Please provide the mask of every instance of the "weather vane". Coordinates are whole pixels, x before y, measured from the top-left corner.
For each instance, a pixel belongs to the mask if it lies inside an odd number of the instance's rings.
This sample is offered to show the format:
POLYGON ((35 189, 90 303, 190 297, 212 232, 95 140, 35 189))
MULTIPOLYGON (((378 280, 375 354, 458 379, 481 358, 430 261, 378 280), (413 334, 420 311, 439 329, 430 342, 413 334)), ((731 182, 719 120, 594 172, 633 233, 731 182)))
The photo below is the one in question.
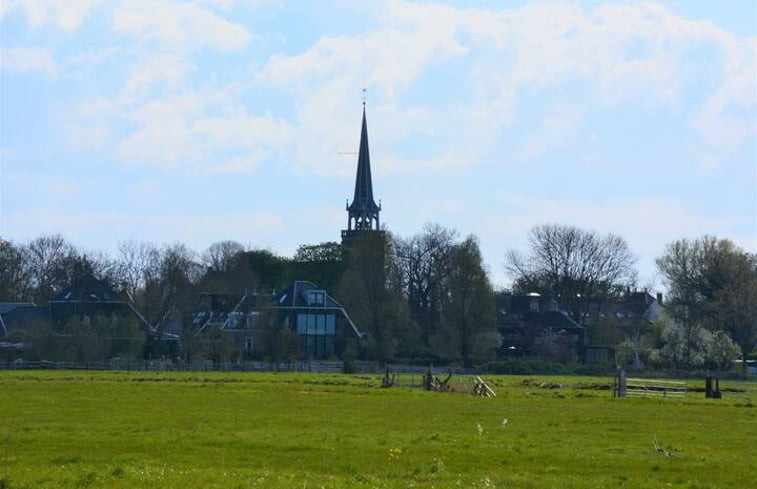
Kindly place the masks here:
POLYGON ((362 88, 362 101, 365 108, 366 100, 366 93, 367 89, 366 88, 362 88))

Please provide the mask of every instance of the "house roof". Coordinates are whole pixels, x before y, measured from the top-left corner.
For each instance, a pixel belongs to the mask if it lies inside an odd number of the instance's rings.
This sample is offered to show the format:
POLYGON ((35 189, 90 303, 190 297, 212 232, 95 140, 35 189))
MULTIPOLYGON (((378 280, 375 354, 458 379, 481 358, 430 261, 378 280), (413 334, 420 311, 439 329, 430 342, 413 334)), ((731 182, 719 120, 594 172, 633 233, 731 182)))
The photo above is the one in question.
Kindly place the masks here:
POLYGON ((564 330, 568 332, 573 332, 585 329, 581 325, 571 319, 565 312, 557 311, 530 311, 524 315, 524 319, 527 325, 549 328, 556 330, 564 330))
POLYGON ((127 302, 103 282, 90 275, 87 275, 54 297, 50 302, 127 302))
MULTIPOLYGON (((638 318, 642 318, 651 321, 658 317, 663 307, 656 297, 645 291, 629 291, 621 297, 610 299, 587 298, 585 304, 585 309, 589 317, 599 316, 603 317, 610 316, 620 320, 638 318)), ((505 294, 497 294, 496 299, 500 320, 523 318, 530 312, 567 312, 565 301, 559 297, 539 296, 538 294, 520 295, 505 294)))
POLYGON ((274 301, 276 307, 301 307, 342 308, 342 305, 322 289, 312 282, 308 281, 295 281, 287 288, 277 294, 274 301), (319 305, 314 305, 309 302, 309 293, 315 291, 324 292, 324 303, 319 305))
POLYGON ((11 311, 20 307, 33 307, 36 305, 31 302, 0 302, 0 314, 5 314, 11 311))
POLYGON ((21 327, 30 321, 40 320, 49 321, 50 311, 49 306, 38 306, 32 303, 0 303, 0 309, 5 312, 0 312, 0 337, 5 337, 10 330, 21 327))
POLYGON ((13 314, 12 311, 17 310, 23 310, 36 306, 32 303, 6 302, 2 302, 0 305, 0 338, 3 338, 7 335, 6 320, 13 321, 12 317, 19 313, 13 314))

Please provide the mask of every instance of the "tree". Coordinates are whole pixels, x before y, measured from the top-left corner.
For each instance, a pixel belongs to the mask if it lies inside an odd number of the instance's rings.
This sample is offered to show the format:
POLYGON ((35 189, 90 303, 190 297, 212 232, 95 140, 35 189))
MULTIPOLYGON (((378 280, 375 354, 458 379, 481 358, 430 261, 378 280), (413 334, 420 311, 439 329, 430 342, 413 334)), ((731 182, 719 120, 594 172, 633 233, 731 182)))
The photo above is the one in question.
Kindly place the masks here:
POLYGON ((116 282, 120 288, 126 292, 132 301, 138 303, 139 293, 143 291, 147 284, 156 281, 160 274, 160 252, 158 248, 150 243, 131 241, 127 241, 118 244, 118 256, 115 267, 116 282))
POLYGON ((31 300, 31 283, 29 274, 29 270, 26 264, 23 249, 11 241, 7 241, 0 238, 0 301, 11 302, 19 302, 31 300))
POLYGON ((497 343, 496 338, 494 294, 486 272, 477 239, 473 236, 469 236, 461 243, 456 246, 452 256, 449 277, 449 303, 444 312, 444 326, 447 350, 461 360, 465 367, 470 367, 476 361, 483 360, 496 350, 497 343))
POLYGON ((515 250, 507 251, 505 268, 515 280, 514 288, 517 293, 535 292, 547 296, 558 297, 568 308, 568 312, 575 321, 584 324, 586 300, 611 296, 635 280, 634 258, 626 242, 622 237, 612 234, 604 236, 572 226, 550 224, 533 227, 529 234, 530 250, 526 256, 515 250))
POLYGON ((405 338, 409 320, 406 307, 395 279, 397 274, 392 271, 394 264, 391 242, 383 232, 363 234, 348 251, 348 264, 341 281, 338 295, 342 303, 361 332, 371 339, 372 343, 369 354, 380 361, 385 361, 393 357, 397 350, 400 340, 405 338))
POLYGON ((237 254, 233 267, 235 271, 243 271, 244 273, 240 280, 246 280, 250 288, 258 288, 274 290, 280 290, 287 286, 291 280, 289 263, 288 259, 277 255, 269 250, 261 249, 254 249, 245 251, 237 254))
POLYGON ((447 229, 437 224, 426 224, 423 233, 407 239, 395 239, 396 254, 404 291, 412 319, 419 325, 422 345, 430 352, 432 338, 440 332, 442 323, 442 314, 448 299, 447 291, 456 235, 456 231, 447 229))
MULTIPOLYGON (((684 239, 669 244, 666 248, 664 254, 657 259, 657 264, 668 286, 668 306, 674 319, 686 329, 694 330, 703 326, 712 331, 725 330, 738 345, 744 360, 757 344, 757 257, 742 250, 730 241, 710 236, 705 236, 692 241, 684 239)), ((743 362, 744 372, 747 366, 743 362)))
POLYGON ((237 255, 245 251, 245 247, 236 241, 226 240, 211 244, 208 248, 202 255, 202 263, 207 269, 218 272, 229 272, 234 264, 237 255))
POLYGON ((200 277, 201 268, 194 252, 181 243, 176 243, 169 245, 165 245, 154 255, 156 268, 150 271, 150 275, 144 286, 140 299, 141 311, 147 319, 157 330, 156 335, 150 337, 146 348, 149 355, 157 357, 162 356, 163 352, 160 340, 163 332, 171 329, 172 324, 182 325, 189 324, 193 306, 192 296, 195 291, 195 287, 200 277))
MULTIPOLYGON (((738 347, 724 331, 711 332, 699 323, 693 323, 687 327, 682 323, 674 321, 662 315, 653 325, 645 339, 645 344, 650 346, 648 352, 650 360, 657 365, 678 370, 690 370, 702 368, 725 370, 731 368, 734 360, 739 351, 738 347)), ((621 346, 630 347, 625 341, 621 346)))
POLYGON ((73 280, 73 275, 80 273, 82 268, 87 266, 83 263, 76 263, 77 253, 74 247, 58 234, 42 236, 31 241, 24 247, 24 260, 28 269, 33 290, 32 295, 33 301, 39 304, 45 303, 66 287, 70 285, 73 280))
POLYGON ((336 290, 348 264, 346 249, 341 244, 334 242, 326 242, 315 245, 301 245, 297 250, 292 260, 293 275, 299 279, 312 281, 327 290, 336 290))

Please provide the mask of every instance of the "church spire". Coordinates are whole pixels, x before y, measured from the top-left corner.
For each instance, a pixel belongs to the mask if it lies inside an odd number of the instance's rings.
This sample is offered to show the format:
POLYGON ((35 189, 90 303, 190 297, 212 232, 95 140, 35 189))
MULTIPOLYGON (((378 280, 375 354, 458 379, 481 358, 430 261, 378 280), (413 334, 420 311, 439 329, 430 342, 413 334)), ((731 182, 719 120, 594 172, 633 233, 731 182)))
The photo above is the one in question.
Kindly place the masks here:
POLYGON ((347 208, 348 214, 348 231, 378 230, 380 225, 379 216, 381 206, 376 204, 373 197, 372 182, 365 105, 365 100, 363 100, 363 109, 361 135, 358 156, 358 160, 353 201, 347 208))

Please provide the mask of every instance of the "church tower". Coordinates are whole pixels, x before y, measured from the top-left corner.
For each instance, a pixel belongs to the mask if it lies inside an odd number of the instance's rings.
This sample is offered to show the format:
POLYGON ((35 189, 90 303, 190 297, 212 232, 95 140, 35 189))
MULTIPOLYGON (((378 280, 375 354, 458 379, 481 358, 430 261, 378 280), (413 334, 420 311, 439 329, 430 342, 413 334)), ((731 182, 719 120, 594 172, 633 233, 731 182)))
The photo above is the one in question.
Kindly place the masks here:
POLYGON ((379 214, 382 206, 376 204, 373 197, 371 170, 366 119, 365 102, 363 102, 363 110, 361 134, 358 156, 357 170, 353 200, 346 209, 348 213, 348 224, 347 229, 342 231, 342 245, 349 246, 354 243, 357 238, 371 232, 380 232, 380 221, 379 214))

